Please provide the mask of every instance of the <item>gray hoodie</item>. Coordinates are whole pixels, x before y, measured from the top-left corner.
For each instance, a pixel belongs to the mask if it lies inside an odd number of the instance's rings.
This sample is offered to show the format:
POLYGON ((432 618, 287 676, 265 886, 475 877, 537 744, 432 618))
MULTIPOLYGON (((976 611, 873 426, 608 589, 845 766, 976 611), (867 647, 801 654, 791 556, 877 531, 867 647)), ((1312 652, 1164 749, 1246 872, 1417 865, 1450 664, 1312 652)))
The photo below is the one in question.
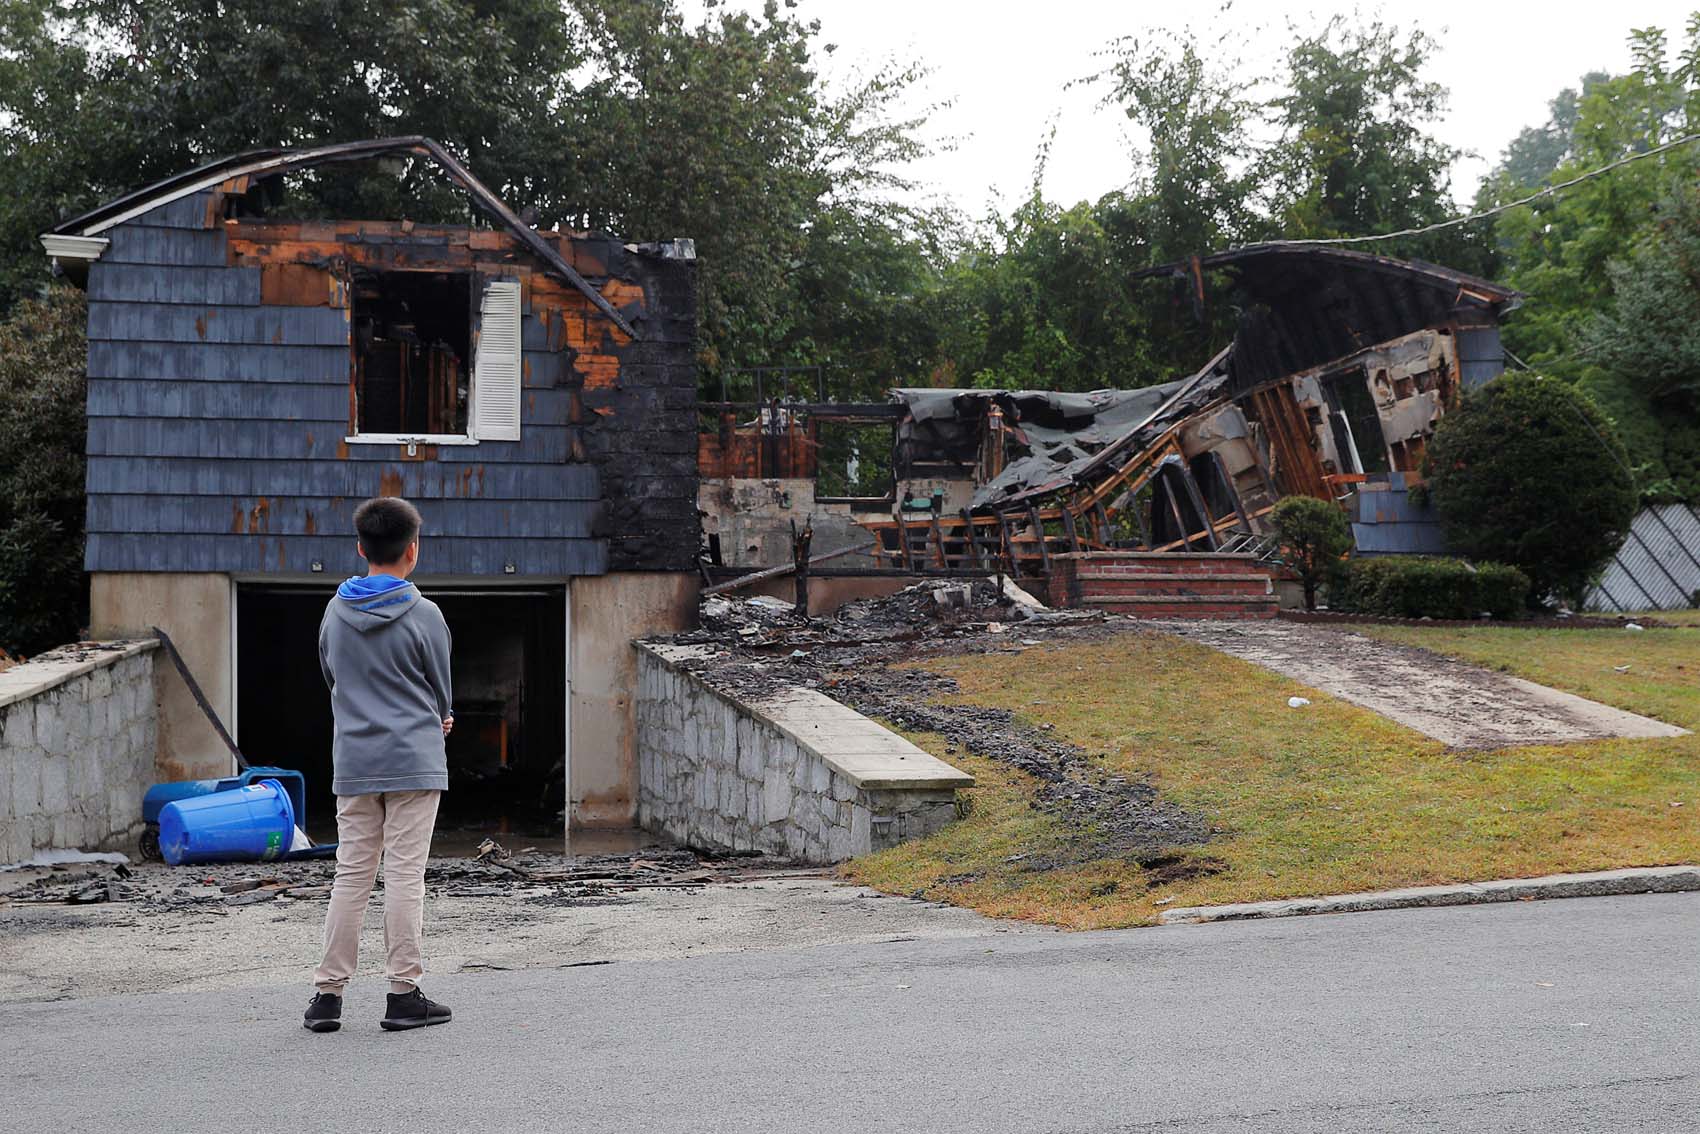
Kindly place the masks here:
POLYGON ((413 584, 383 575, 346 580, 329 604, 320 627, 319 652, 322 671, 331 692, 334 726, 332 790, 337 796, 448 788, 443 721, 452 711, 449 630, 438 606, 421 596, 413 584))

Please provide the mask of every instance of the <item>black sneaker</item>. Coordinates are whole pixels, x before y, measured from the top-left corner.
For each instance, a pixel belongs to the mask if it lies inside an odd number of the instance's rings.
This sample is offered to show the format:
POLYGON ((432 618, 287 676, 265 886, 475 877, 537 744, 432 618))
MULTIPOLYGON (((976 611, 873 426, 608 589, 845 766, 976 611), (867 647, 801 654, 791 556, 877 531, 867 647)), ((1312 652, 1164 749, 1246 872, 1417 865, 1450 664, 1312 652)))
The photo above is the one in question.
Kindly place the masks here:
POLYGON ((313 1032, 331 1032, 339 1029, 342 1004, 342 999, 339 995, 326 993, 316 993, 311 1000, 304 1015, 304 1027, 313 1032))
POLYGON ((406 994, 388 994, 386 1015, 379 1023, 384 1030, 404 1030, 450 1022, 453 1013, 447 1006, 429 1001, 418 988, 406 994))

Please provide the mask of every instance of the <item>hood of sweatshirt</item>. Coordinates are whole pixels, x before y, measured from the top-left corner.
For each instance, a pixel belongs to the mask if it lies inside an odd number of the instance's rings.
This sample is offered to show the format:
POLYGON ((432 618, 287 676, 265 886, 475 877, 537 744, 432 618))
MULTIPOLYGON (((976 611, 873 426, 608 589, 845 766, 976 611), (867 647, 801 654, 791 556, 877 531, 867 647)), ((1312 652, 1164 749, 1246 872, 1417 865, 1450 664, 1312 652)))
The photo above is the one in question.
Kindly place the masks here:
POLYGON ((367 632, 396 621, 410 611, 421 597, 412 583, 393 575, 353 576, 343 582, 337 590, 337 601, 332 608, 342 622, 361 632, 367 632))

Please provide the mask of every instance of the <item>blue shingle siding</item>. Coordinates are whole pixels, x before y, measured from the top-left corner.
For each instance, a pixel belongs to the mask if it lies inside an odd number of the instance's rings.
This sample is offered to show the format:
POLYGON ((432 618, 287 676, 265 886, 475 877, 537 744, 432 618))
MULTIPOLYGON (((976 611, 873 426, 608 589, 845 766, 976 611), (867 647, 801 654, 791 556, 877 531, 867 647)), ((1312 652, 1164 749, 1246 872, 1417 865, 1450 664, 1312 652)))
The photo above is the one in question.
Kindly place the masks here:
POLYGON ((179 228, 205 228, 208 217, 208 204, 209 192, 203 192, 158 206, 137 216, 132 223, 145 226, 179 228))
POLYGON ((103 264, 138 264, 223 267, 227 264, 226 241, 222 232, 145 226, 132 222, 108 230, 103 234, 110 242, 97 263, 103 264))
POLYGON ((346 345, 349 341, 348 312, 329 308, 295 307, 234 307, 204 304, 100 303, 90 305, 88 336, 90 340, 145 342, 328 345, 346 345))
MULTIPOLYGON (((618 380, 587 389, 569 350, 534 313, 525 315, 521 441, 424 448, 410 458, 403 445, 348 442, 349 312, 328 306, 265 305, 265 270, 250 263, 232 266, 222 222, 208 230, 204 194, 150 212, 105 233, 112 243, 90 271, 86 568, 92 571, 305 573, 316 559, 331 577, 360 569, 351 541, 351 510, 364 498, 389 492, 415 500, 426 520, 425 571, 436 574, 526 576, 557 577, 633 569, 691 570, 698 541, 695 451, 694 280, 690 265, 635 256, 609 240, 596 253, 619 279, 640 281, 653 310, 638 313, 643 341, 603 349, 619 361, 618 380)), ((417 240, 361 235, 361 243, 399 242, 408 257, 446 242, 426 233, 417 240)))
MULTIPOLYGON (((241 374, 243 383, 277 382, 334 384, 346 388, 351 366, 349 347, 345 344, 323 346, 196 343, 192 344, 95 341, 89 343, 89 372, 92 377, 119 379, 230 382, 232 374, 241 374)), ((99 276, 91 271, 91 281, 99 276)))
POLYGON ((1504 356, 1499 327, 1460 328, 1457 338, 1458 355, 1462 388, 1468 392, 1496 378, 1504 370, 1504 356))
POLYGON ((260 272, 257 268, 186 267, 170 272, 160 272, 157 265, 104 264, 101 272, 90 275, 89 299, 170 304, 204 304, 257 307, 260 303, 260 272))
POLYGON ((1352 496, 1348 506, 1357 553, 1361 555, 1407 554, 1412 555, 1445 555, 1448 551, 1438 515, 1431 505, 1418 506, 1412 501, 1404 484, 1404 473, 1389 474, 1390 486, 1385 490, 1362 490, 1352 496))
MULTIPOLYGON (((322 563, 325 576, 338 578, 364 570, 346 532, 332 539, 294 535, 222 535, 218 536, 90 533, 86 539, 90 554, 100 562, 120 564, 99 570, 163 572, 233 572, 249 574, 308 574, 315 559, 322 563)), ((429 574, 476 575, 507 575, 505 564, 514 564, 513 576, 551 577, 604 574, 608 569, 607 549, 602 541, 581 539, 513 539, 440 537, 427 534, 422 543, 422 572, 429 574)), ((424 512, 428 530, 432 518, 424 512)))

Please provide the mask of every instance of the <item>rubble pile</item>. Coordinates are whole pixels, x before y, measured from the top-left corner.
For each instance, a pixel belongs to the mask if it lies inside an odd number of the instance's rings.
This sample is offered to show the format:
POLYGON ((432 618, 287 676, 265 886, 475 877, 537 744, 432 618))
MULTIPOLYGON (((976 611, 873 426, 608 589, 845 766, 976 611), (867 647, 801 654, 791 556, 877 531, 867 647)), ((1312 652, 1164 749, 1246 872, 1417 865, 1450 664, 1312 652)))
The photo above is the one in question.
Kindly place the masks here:
MULTIPOLYGON (((788 862, 760 855, 711 860, 687 850, 652 847, 633 854, 570 857, 527 847, 513 853, 488 839, 473 858, 431 858, 425 874, 434 896, 481 898, 510 897, 553 905, 620 904, 623 894, 640 890, 683 889, 774 877, 796 877, 817 872, 793 870, 788 862)), ((174 911, 192 907, 223 912, 231 908, 277 901, 326 901, 330 895, 335 863, 312 861, 168 867, 161 864, 117 865, 97 869, 53 867, 0 894, 0 905, 126 903, 141 911, 174 911)))
POLYGON ((1051 611, 1006 580, 977 579, 922 582, 886 597, 849 603, 827 618, 799 619, 788 604, 772 598, 706 600, 701 629, 671 638, 676 643, 720 647, 707 656, 680 663, 708 684, 742 698, 760 698, 794 686, 818 690, 863 714, 906 730, 939 734, 946 739, 945 759, 959 749, 1012 766, 1042 781, 1034 805, 1061 817, 1077 835, 1057 857, 1035 859, 1023 867, 1040 871, 1111 856, 1156 864, 1164 849, 1206 843, 1213 833, 1206 819, 1161 800, 1149 782, 1104 773, 1094 755, 1018 721, 1008 710, 939 703, 959 691, 953 679, 921 669, 898 668, 902 662, 941 655, 1022 651, 1051 642, 1078 641, 1137 629, 1134 622, 1093 611, 1051 611))

